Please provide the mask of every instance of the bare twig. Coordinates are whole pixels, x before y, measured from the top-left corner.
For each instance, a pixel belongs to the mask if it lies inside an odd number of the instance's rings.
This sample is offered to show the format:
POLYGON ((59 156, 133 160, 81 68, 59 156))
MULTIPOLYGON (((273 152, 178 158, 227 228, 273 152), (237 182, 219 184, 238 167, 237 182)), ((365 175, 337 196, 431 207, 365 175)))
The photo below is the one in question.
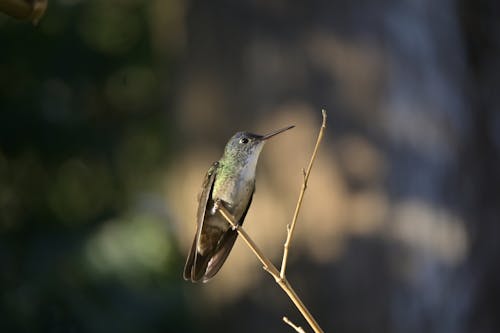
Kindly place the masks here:
MULTIPOLYGON (((322 333, 323 331, 309 311, 298 296, 288 281, 285 275, 286 263, 288 254, 288 250, 293 233, 307 183, 318 149, 320 143, 322 139, 324 130, 326 126, 326 112, 322 110, 323 121, 307 171, 303 171, 304 180, 295 211, 293 220, 291 225, 287 225, 287 239, 285 245, 281 273, 274 265, 264 254, 243 228, 242 226, 236 223, 235 219, 220 200, 216 201, 214 208, 224 217, 234 230, 236 230, 241 237, 261 262, 264 269, 274 278, 276 282, 285 292, 311 327, 315 333, 322 333)), ((285 317, 282 319, 299 333, 304 333, 303 329, 293 324, 289 319, 285 317)))
MULTIPOLYGON (((263 264, 263 268, 267 271, 274 276, 273 271, 273 267, 277 271, 272 263, 265 255, 241 226, 236 223, 234 218, 228 210, 224 207, 223 203, 218 199, 215 203, 214 208, 220 212, 220 213, 226 220, 231 226, 235 230, 236 230, 243 239, 261 262, 263 264)), ((278 276, 279 279, 279 273, 278 276)))
POLYGON ((304 194, 307 187, 307 184, 311 170, 317 154, 318 149, 323 137, 324 130, 326 127, 326 120, 327 116, 325 110, 322 110, 323 121, 316 142, 309 164, 306 172, 303 168, 303 181, 302 186, 297 203, 291 225, 287 225, 287 236, 286 240, 284 244, 284 248, 282 261, 280 273, 281 278, 284 278, 286 273, 286 268, 289 250, 290 245, 293 235, 295 229, 296 223, 298 216, 302 203, 304 194))
POLYGON ((283 320, 284 322, 293 328, 296 332, 301 333, 305 333, 305 332, 302 327, 296 325, 289 319, 285 316, 284 315, 283 320))
POLYGON ((322 333, 323 331, 309 311, 298 296, 286 278, 281 278, 279 271, 276 267, 260 249, 244 229, 241 225, 237 224, 234 218, 219 199, 215 204, 215 208, 238 233, 245 242, 261 262, 264 268, 269 274, 273 276, 277 284, 283 289, 303 316, 307 321, 315 333, 322 333))

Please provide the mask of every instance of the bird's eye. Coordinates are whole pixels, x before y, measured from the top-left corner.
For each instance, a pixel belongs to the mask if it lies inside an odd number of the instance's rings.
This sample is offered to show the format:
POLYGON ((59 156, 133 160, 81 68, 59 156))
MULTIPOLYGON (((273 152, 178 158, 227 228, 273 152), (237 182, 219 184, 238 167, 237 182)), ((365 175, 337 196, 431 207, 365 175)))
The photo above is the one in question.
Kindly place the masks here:
POLYGON ((249 139, 247 138, 241 138, 239 142, 242 144, 247 144, 249 141, 249 139))

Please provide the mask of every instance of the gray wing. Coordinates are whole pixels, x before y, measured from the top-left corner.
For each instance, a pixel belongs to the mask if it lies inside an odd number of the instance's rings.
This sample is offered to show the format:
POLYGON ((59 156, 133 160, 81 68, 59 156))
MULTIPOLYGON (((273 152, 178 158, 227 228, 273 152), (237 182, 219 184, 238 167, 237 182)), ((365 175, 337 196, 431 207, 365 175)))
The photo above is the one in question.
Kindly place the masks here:
MULTIPOLYGON (((224 234, 220 242, 221 246, 213 256, 208 263, 205 273, 203 277, 203 282, 205 282, 212 278, 220 269, 226 260, 233 246, 238 235, 237 231, 229 228, 224 234)), ((247 206, 238 223, 240 225, 242 225, 253 199, 254 190, 251 195, 250 199, 247 206)))
POLYGON ((190 252, 187 258, 183 276, 185 280, 190 280, 194 282, 201 279, 197 277, 200 273, 201 267, 198 266, 204 261, 202 260, 197 260, 197 245, 203 225, 204 218, 207 206, 212 203, 211 195, 218 165, 218 162, 214 162, 207 173, 202 186, 202 191, 199 200, 197 215, 197 229, 190 252))

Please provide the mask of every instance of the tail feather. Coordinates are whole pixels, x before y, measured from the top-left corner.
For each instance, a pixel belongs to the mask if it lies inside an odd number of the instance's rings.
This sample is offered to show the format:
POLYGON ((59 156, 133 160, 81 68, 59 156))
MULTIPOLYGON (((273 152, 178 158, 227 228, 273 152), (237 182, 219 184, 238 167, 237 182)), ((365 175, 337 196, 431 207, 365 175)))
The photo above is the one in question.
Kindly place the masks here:
POLYGON ((196 242, 196 238, 195 238, 185 265, 184 272, 183 276, 185 280, 189 280, 193 282, 197 282, 201 280, 204 275, 211 257, 211 255, 207 255, 203 256, 197 251, 196 242))
POLYGON ((234 244, 238 234, 233 230, 227 230, 219 243, 220 245, 215 252, 208 253, 203 255, 197 251, 196 238, 194 241, 184 269, 184 279, 194 282, 200 282, 198 281, 206 282, 212 278, 220 269, 226 260, 234 244))
POLYGON ((203 281, 205 282, 212 278, 220 269, 226 260, 233 246, 238 235, 237 231, 229 229, 224 235, 220 243, 221 245, 220 247, 208 263, 203 281))

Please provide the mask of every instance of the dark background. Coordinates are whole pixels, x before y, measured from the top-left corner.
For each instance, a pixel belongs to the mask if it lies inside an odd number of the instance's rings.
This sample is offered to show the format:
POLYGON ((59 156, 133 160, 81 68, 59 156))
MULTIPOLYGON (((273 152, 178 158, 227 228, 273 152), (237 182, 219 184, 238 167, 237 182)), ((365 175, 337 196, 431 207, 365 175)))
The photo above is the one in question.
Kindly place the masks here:
MULTIPOLYGON (((259 174, 257 198, 268 198, 254 204, 256 211, 251 232, 276 235, 265 245, 276 262, 300 184, 300 168, 305 166, 320 120, 320 108, 328 109, 328 130, 304 205, 302 228, 290 256, 289 278, 326 332, 463 332, 486 333, 500 331, 500 109, 500 6, 496 0, 468 1, 223 1, 49 0, 49 8, 38 27, 0 15, 0 332, 219 332, 292 331, 280 321, 283 314, 310 331, 295 309, 249 254, 242 260, 236 252, 212 283, 200 286, 182 281, 181 272, 194 229, 195 198, 205 170, 219 155, 227 138, 239 129, 262 132, 293 123, 298 128, 272 143, 259 174), (285 172, 298 176, 291 181, 278 179, 285 172), (265 223, 278 220, 274 229, 265 223)), ((248 253, 242 245, 236 251, 248 253)))

